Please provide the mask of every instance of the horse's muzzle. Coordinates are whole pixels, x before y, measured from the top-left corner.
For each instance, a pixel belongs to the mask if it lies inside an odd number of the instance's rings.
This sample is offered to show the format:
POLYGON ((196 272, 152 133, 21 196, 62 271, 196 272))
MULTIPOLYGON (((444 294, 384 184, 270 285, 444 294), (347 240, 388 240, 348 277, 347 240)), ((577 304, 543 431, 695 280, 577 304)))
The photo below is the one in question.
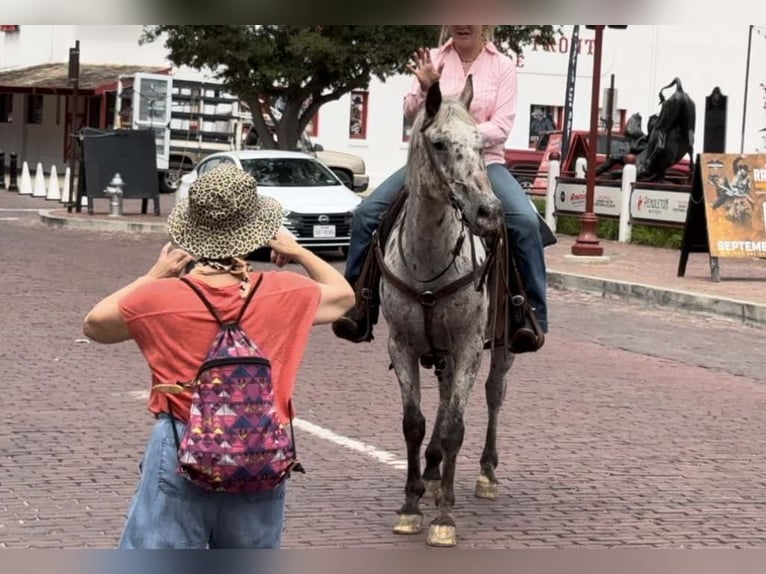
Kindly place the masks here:
POLYGON ((490 203, 480 203, 477 207, 474 219, 473 232, 478 235, 484 237, 491 237, 497 235, 502 228, 503 222, 503 211, 499 202, 492 202, 490 203))

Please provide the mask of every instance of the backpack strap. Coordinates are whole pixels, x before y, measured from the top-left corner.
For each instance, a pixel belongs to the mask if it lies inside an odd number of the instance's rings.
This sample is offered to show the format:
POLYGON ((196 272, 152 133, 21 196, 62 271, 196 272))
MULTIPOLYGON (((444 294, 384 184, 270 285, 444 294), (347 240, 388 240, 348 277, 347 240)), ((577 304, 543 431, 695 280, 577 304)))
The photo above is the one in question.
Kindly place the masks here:
MULTIPOLYGON (((224 324, 217 311, 204 295, 201 290, 186 277, 181 277, 180 279, 191 288, 204 304, 219 324, 220 325, 224 324)), ((235 323, 239 323, 241 320, 247 307, 261 283, 263 278, 263 274, 261 274, 249 293, 236 319, 235 323)))
POLYGON ((240 323, 240 322, 244 315, 246 309, 251 300, 252 300, 255 293, 259 287, 263 279, 263 273, 261 273, 256 282, 252 287, 246 298, 246 299, 236 319, 236 323, 240 323))
POLYGON ((196 294, 201 300, 219 324, 222 325, 223 323, 220 317, 215 309, 212 305, 207 299, 199 288, 193 284, 190 280, 185 277, 181 277, 180 280, 189 286, 196 294))

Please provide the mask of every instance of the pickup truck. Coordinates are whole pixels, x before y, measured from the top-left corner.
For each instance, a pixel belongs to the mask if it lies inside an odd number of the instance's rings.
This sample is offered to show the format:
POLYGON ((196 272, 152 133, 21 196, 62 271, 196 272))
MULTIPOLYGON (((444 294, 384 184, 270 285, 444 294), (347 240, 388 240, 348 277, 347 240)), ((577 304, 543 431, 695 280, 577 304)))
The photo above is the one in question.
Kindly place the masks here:
MULTIPOLYGON (((547 178, 547 157, 551 152, 560 150, 561 130, 541 133, 535 149, 505 149, 506 167, 529 194, 545 194, 547 178)), ((577 158, 587 157, 588 144, 590 135, 588 130, 572 130, 568 154, 561 164, 561 175, 574 175, 577 158)), ((675 183, 683 183, 688 179, 690 167, 688 159, 683 159, 667 171, 666 180, 675 183)), ((610 149, 612 155, 621 155, 629 152, 624 133, 614 131, 611 135, 610 149)), ((598 138, 597 165, 606 160, 607 132, 600 132, 598 138)), ((620 169, 619 165, 612 169, 620 169)))

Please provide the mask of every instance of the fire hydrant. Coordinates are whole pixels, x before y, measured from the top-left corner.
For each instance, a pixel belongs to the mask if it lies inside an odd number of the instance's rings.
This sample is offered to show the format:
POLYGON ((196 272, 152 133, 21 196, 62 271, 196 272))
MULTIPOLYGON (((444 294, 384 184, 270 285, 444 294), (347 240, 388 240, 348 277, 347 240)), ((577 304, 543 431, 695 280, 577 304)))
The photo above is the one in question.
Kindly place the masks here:
POLYGON ((119 173, 116 173, 110 183, 104 191, 105 195, 110 196, 110 210, 109 217, 119 217, 123 215, 122 208, 123 192, 124 182, 119 173))

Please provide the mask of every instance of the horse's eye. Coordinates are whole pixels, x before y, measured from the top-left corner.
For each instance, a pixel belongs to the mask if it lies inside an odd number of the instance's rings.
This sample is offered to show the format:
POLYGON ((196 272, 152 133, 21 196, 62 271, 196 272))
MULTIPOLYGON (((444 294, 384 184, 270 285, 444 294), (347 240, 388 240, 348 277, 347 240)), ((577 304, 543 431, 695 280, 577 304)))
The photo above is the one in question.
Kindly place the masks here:
POLYGON ((433 147, 438 151, 444 151, 447 149, 447 145, 442 141, 435 141, 437 142, 433 142, 433 147))

